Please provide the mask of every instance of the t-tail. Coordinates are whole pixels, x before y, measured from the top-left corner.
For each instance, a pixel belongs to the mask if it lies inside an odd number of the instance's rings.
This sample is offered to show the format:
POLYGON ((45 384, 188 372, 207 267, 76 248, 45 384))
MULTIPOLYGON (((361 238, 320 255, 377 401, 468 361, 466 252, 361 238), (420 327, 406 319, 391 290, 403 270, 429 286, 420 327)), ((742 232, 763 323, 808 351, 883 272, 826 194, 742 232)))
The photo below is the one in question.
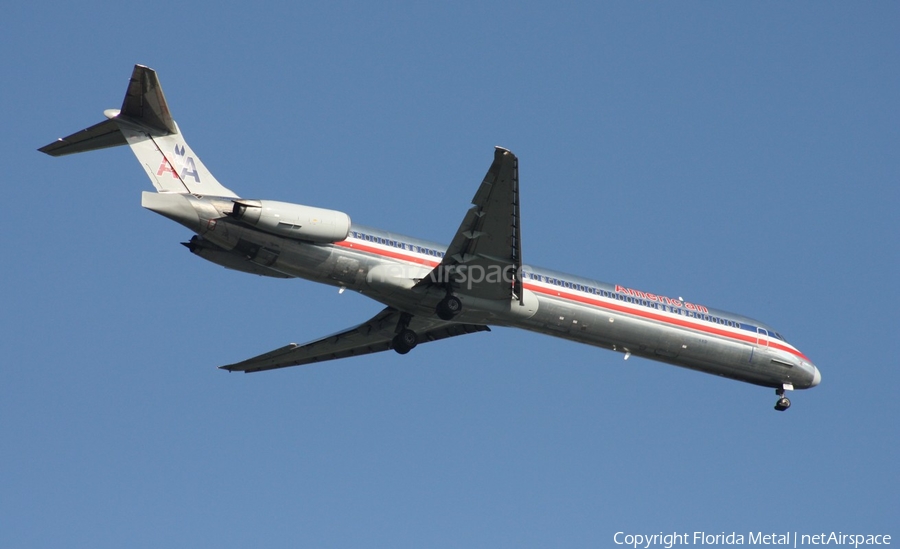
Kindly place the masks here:
POLYGON ((191 194, 237 198, 236 194, 218 182, 187 144, 171 115, 156 72, 145 66, 135 64, 121 108, 105 110, 106 120, 43 147, 38 150, 52 156, 60 156, 128 144, 159 193, 191 194))

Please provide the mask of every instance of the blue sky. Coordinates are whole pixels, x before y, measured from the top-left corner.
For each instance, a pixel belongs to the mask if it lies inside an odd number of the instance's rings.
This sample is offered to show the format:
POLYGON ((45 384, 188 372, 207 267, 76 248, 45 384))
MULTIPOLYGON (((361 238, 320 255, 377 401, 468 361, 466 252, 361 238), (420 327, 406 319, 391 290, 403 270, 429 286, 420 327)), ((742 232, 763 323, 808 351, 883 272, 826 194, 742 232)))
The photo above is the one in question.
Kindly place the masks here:
POLYGON ((495 3, 143 3, 84 2, 7 6, 0 25, 5 215, 0 217, 5 312, 0 333, 0 547, 613 547, 613 533, 795 531, 900 534, 897 372, 900 144, 899 9, 896 3, 495 3), (102 110, 119 107, 133 63, 156 68, 176 120, 193 148, 222 183, 243 195, 340 209, 359 223, 448 243, 499 144, 520 156, 525 262, 739 312, 771 324, 815 361, 824 376, 819 388, 793 394, 789 412, 775 413, 773 391, 506 328, 422 346, 404 358, 392 353, 247 376, 214 369, 294 341, 307 341, 367 319, 381 308, 365 298, 304 281, 268 280, 228 271, 186 253, 187 230, 140 208, 140 192, 152 186, 125 147, 53 160, 34 149, 102 119, 102 110))

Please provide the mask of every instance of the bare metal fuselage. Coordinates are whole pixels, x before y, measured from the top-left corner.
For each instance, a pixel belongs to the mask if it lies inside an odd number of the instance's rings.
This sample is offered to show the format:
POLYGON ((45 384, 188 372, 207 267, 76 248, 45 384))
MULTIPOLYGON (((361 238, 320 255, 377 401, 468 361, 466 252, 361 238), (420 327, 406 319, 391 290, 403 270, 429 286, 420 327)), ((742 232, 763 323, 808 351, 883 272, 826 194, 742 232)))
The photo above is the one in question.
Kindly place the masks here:
MULTIPOLYGON (((817 385, 820 375, 811 361, 768 326, 755 320, 676 299, 534 267, 523 267, 525 298, 522 303, 481 303, 462 294, 463 308, 456 322, 516 327, 624 353, 626 359, 632 355, 768 387, 808 388, 817 385)), ((445 246, 354 224, 348 239, 332 244, 316 244, 278 236, 235 222, 225 214, 232 209, 232 199, 144 193, 144 206, 182 224, 199 235, 190 246, 196 254, 227 267, 261 275, 302 278, 360 292, 377 301, 413 315, 432 315, 443 293, 416 292, 411 281, 425 276, 441 259, 445 246)))

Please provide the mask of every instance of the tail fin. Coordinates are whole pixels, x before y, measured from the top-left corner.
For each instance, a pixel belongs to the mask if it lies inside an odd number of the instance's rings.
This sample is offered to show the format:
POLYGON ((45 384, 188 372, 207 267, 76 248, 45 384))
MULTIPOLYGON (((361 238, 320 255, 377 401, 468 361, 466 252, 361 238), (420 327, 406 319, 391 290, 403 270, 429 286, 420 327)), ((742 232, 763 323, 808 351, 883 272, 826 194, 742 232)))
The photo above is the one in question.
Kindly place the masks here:
POLYGON ((155 70, 145 66, 135 65, 120 111, 111 108, 103 113, 109 119, 42 147, 38 150, 52 156, 60 156, 128 144, 142 165, 158 192, 187 193, 228 197, 238 196, 220 184, 188 146, 171 116, 155 70))

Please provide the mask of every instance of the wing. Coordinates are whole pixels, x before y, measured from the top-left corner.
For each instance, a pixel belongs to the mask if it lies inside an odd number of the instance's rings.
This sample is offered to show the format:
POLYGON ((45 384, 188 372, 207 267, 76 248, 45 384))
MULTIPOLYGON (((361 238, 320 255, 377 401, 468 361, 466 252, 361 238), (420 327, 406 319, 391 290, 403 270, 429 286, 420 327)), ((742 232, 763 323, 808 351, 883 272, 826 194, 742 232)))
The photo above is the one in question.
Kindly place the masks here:
POLYGON ((498 300, 523 299, 521 272, 521 233, 519 203, 518 162, 514 153, 496 146, 494 160, 472 201, 473 206, 469 209, 446 252, 442 261, 419 285, 433 284, 437 281, 452 281, 456 292, 481 298, 498 300), (467 283, 459 284, 463 279, 467 283))
MULTIPOLYGON (((241 371, 248 373, 313 363, 385 351, 391 349, 391 345, 401 313, 395 309, 388 307, 368 321, 349 329, 303 345, 291 344, 241 362, 219 367, 229 371, 241 371)), ((450 323, 434 318, 412 317, 408 327, 417 333, 420 344, 445 338, 477 332, 491 330, 484 325, 450 323)))

